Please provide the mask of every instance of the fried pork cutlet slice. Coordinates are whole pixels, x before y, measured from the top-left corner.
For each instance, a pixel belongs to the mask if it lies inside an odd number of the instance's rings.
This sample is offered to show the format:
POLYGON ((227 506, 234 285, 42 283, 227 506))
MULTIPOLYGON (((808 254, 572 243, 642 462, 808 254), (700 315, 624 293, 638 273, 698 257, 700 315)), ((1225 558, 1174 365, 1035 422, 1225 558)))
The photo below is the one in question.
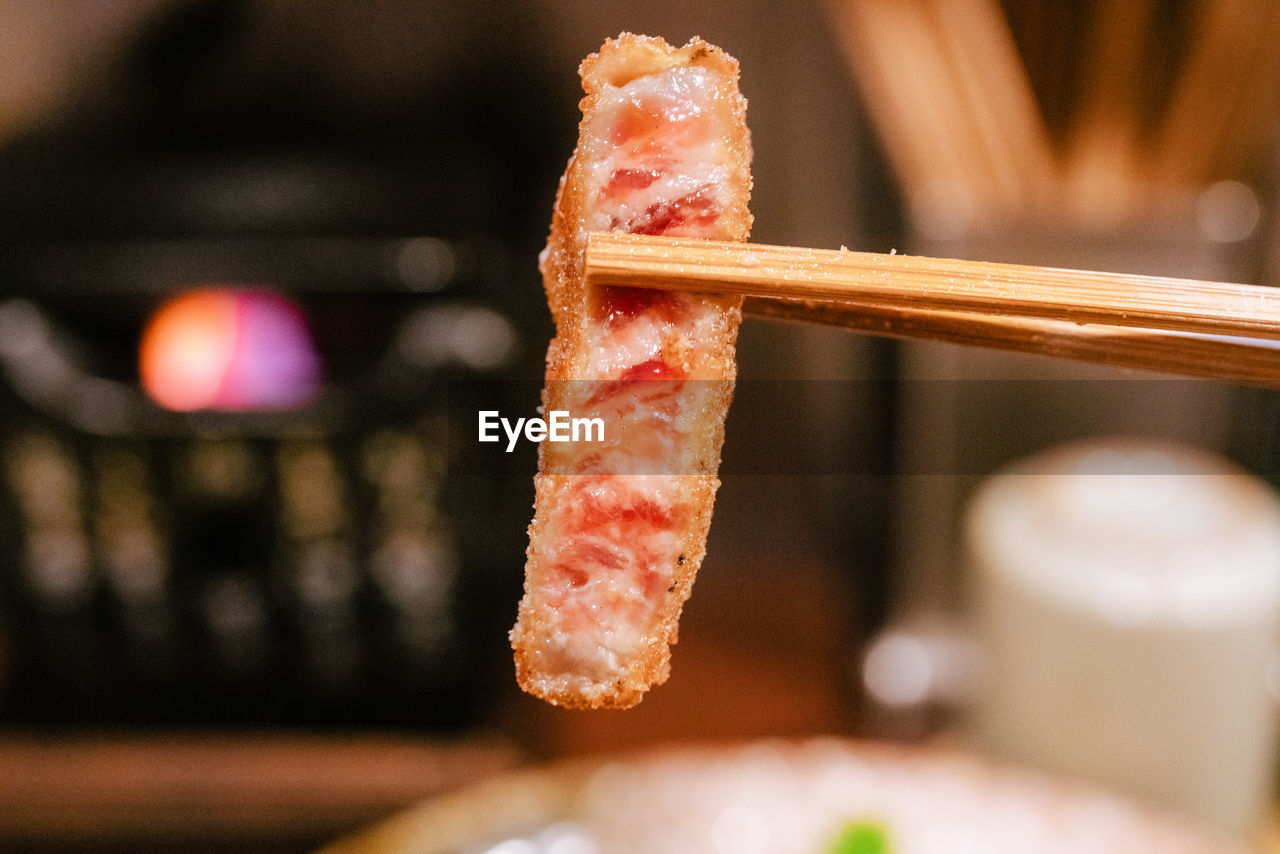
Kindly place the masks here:
POLYGON ((749 236, 750 146, 736 60, 698 38, 677 49, 661 39, 623 34, 581 63, 584 97, 579 142, 560 186, 541 270, 557 332, 549 348, 544 411, 602 418, 604 440, 541 445, 523 601, 512 637, 518 680, 525 690, 560 706, 625 708, 637 704, 648 687, 666 680, 680 613, 704 554, 714 499, 725 420, 735 375, 734 345, 741 316, 741 299, 608 286, 589 292, 582 281, 586 233, 597 230, 741 241, 749 236))

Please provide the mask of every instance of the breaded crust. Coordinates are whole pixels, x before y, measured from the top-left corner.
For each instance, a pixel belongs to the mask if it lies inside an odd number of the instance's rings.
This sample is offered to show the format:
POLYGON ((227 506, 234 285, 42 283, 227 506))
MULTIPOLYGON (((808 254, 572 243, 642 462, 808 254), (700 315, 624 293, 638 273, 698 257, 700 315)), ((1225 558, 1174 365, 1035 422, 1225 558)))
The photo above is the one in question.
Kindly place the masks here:
MULTIPOLYGON (((707 381, 705 404, 699 410, 678 477, 670 478, 674 501, 687 510, 670 561, 671 578, 641 649, 606 676, 569 674, 551 660, 558 617, 539 600, 539 580, 555 530, 550 521, 564 502, 573 501, 576 475, 552 473, 545 442, 536 483, 535 516, 531 525, 525 591, 512 639, 518 680, 525 690, 560 706, 625 708, 636 704, 648 687, 665 681, 670 671, 670 644, 676 643, 679 616, 705 552, 715 493, 724 425, 736 371, 734 347, 741 310, 740 298, 690 297, 710 320, 694 343, 674 335, 663 357, 683 367, 688 377, 707 381)), ((584 89, 579 143, 559 186, 547 247, 539 262, 557 333, 548 350, 544 408, 549 411, 571 407, 566 380, 599 379, 583 372, 588 356, 589 299, 582 277, 588 202, 586 196, 595 141, 588 139, 596 112, 611 92, 637 79, 679 66, 697 66, 713 71, 711 97, 720 112, 726 156, 720 162, 726 186, 715 238, 745 241, 752 223, 749 208, 751 144, 745 122, 745 102, 737 89, 738 63, 719 49, 697 38, 677 49, 660 39, 624 33, 584 60, 579 69, 584 89)))

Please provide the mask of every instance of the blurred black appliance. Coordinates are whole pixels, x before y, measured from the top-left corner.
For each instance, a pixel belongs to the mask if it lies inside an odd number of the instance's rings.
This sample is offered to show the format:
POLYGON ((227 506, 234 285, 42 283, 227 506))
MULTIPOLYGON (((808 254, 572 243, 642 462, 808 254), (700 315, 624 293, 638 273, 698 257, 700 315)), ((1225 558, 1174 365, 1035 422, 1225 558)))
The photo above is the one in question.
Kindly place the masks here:
MULTIPOLYGON (((186 1, 162 9, 61 122, 0 148, 0 576, 0 722, 23 724, 471 725, 480 721, 491 686, 509 678, 502 640, 519 592, 523 526, 533 491, 529 479, 476 474, 447 445, 449 389, 479 386, 500 399, 511 377, 536 377, 549 326, 533 266, 565 141, 543 137, 541 78, 518 44, 535 44, 518 12, 498 21, 465 6, 316 4, 320 44, 292 30, 282 4, 186 1), (304 315, 323 367, 320 391, 306 403, 285 410, 172 412, 147 397, 139 384, 138 345, 149 316, 175 293, 210 287, 282 294, 304 315), (411 51, 416 40, 454 45, 445 68, 411 51), (344 76, 343 57, 377 57, 377 71, 344 76), (391 45, 350 43, 415 26, 421 32, 391 45), (351 41, 324 45, 344 31, 351 41)), ((531 409, 527 383, 513 386, 512 408, 531 409)))

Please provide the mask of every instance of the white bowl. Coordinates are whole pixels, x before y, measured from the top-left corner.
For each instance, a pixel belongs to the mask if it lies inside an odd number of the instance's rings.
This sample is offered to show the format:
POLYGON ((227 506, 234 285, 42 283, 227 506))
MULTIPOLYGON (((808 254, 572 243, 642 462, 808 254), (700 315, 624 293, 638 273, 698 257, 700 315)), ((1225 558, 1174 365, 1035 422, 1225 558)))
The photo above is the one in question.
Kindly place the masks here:
POLYGON ((827 854, 842 831, 857 823, 881 828, 893 854, 1230 854, 1247 850, 1241 844, 1213 836, 1099 790, 1078 787, 949 752, 914 750, 830 738, 797 743, 767 742, 728 748, 674 748, 626 758, 566 764, 505 776, 413 809, 367 832, 327 848, 324 854, 443 854, 649 854, 659 852, 704 852, 708 854, 827 854))

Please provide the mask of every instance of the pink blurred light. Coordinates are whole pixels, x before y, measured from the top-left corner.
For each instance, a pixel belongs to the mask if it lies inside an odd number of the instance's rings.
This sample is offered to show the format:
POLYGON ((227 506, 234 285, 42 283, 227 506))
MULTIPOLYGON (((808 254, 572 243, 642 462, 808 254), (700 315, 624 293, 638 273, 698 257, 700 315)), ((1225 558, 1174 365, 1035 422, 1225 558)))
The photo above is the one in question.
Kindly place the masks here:
POLYGON ((303 313, 292 303, 274 293, 213 287, 176 296, 155 311, 143 335, 139 354, 142 383, 149 395, 164 407, 180 411, 207 409, 234 411, 290 409, 303 404, 315 396, 321 385, 321 364, 303 313))

